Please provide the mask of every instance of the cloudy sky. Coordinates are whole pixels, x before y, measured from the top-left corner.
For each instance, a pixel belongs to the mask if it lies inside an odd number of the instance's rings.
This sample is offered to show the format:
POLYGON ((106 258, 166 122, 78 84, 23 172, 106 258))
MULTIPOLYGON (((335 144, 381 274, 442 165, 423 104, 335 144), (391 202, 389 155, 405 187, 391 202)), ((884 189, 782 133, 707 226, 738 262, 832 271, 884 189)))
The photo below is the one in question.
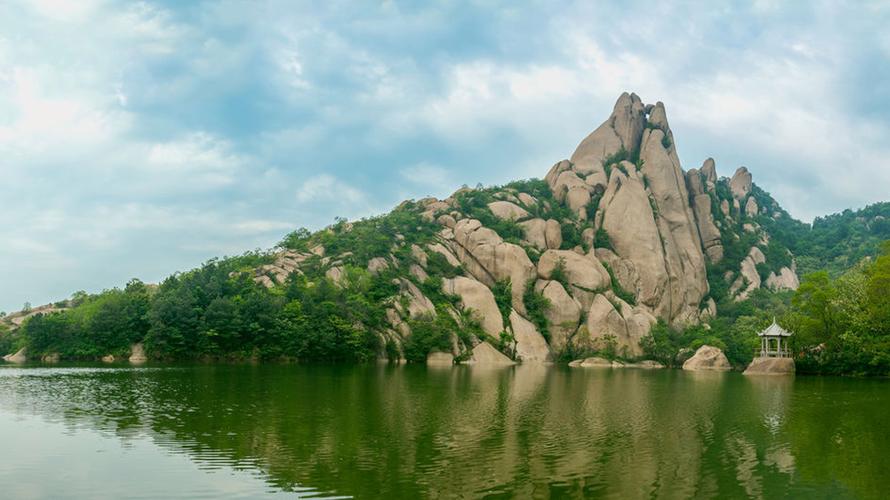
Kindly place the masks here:
POLYGON ((580 139, 606 118, 621 91, 636 91, 646 103, 664 101, 685 169, 712 155, 722 176, 745 164, 760 184, 801 220, 890 197, 890 10, 885 2, 780 2, 652 2, 440 2, 121 2, 97 0, 2 0, 0 12, 0 311, 67 297, 75 290, 99 291, 137 277, 150 282, 214 257, 272 245, 296 227, 321 228, 338 216, 355 218, 384 212, 403 199, 433 195, 444 197, 462 184, 493 184, 543 175, 554 162, 570 155, 580 139))

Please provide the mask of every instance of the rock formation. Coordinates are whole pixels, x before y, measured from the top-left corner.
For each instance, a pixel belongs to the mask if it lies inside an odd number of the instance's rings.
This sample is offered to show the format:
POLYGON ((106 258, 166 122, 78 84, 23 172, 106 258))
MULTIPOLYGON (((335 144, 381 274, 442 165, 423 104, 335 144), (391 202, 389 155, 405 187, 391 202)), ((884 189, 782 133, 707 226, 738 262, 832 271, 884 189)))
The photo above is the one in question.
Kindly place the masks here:
POLYGON ((792 358, 760 357, 755 357, 743 373, 746 375, 787 375, 795 373, 795 364, 792 358))
POLYGON ((131 346, 131 353, 128 359, 129 362, 133 364, 142 364, 147 362, 147 357, 145 353, 143 343, 136 343, 131 346))
POLYGON ((693 356, 684 362, 682 369, 689 371, 727 371, 732 369, 731 365, 723 352, 719 348, 707 345, 703 345, 697 350, 693 356))
POLYGON ((12 354, 4 355, 3 360, 7 362, 19 364, 27 362, 27 348, 21 348, 16 352, 12 354))

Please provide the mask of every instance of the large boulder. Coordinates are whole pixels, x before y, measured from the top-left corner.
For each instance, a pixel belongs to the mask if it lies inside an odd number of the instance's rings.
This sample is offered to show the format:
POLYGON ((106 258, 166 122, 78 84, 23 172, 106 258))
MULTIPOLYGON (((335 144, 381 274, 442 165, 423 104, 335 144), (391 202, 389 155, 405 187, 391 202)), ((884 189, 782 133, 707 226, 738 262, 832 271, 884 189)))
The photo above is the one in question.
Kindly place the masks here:
POLYGON ((481 366, 507 366, 515 364, 515 362, 492 346, 486 342, 481 342, 472 349, 472 355, 466 363, 481 366))
MULTIPOLYGON (((431 300, 425 296, 422 292, 412 281, 403 278, 399 280, 400 288, 400 294, 407 299, 407 309, 408 317, 414 319, 426 316, 433 316, 437 313, 435 307, 431 300)), ((397 301, 396 305, 397 309, 401 309, 401 303, 397 301)))
POLYGON ((755 357, 743 373, 746 375, 787 375, 795 373, 795 364, 792 358, 759 357, 755 357))
POLYGON ((799 279, 796 273, 793 269, 786 266, 781 268, 778 275, 773 272, 770 273, 765 283, 768 288, 772 290, 797 290, 799 286, 799 279))
POLYGON ((529 217, 528 211, 509 201, 495 201, 488 204, 488 207, 495 216, 503 220, 521 220, 529 217))
POLYGON ((542 363, 552 361, 551 351, 545 339, 538 331, 533 324, 524 318, 514 310, 512 310, 509 317, 513 334, 516 344, 515 349, 516 357, 524 363, 542 363))
POLYGON ((573 171, 569 170, 559 174, 551 188, 557 201, 566 203, 572 211, 578 213, 580 218, 585 218, 585 209, 590 200, 590 194, 593 188, 584 181, 573 171))
POLYGON ((559 223, 553 219, 545 220, 540 218, 536 218, 519 223, 525 233, 525 240, 531 245, 541 250, 554 249, 558 249, 562 243, 561 229, 559 223))
POLYGON ((754 246, 750 250, 748 254, 742 261, 740 265, 740 274, 730 287, 730 295, 734 295, 736 301, 741 301, 746 299, 750 293, 761 287, 761 278, 756 266, 766 262, 766 258, 762 252, 758 247, 754 246))
POLYGON ((131 346, 131 353, 128 359, 129 362, 133 364, 142 364, 147 362, 147 357, 145 353, 143 344, 141 343, 136 343, 131 346))
POLYGON ((568 292, 586 309, 591 303, 596 292, 610 287, 611 281, 609 274, 598 260, 588 255, 581 255, 571 250, 548 250, 542 254, 538 262, 537 273, 540 278, 547 280, 553 279, 554 271, 562 264, 570 288, 568 292))
POLYGON ((711 158, 707 158, 704 162, 701 168, 701 173, 704 178, 707 191, 711 191, 714 190, 717 181, 717 177, 715 161, 711 158))
POLYGON ((752 187, 752 174, 743 166, 737 169, 730 181, 730 187, 733 197, 737 200, 742 200, 751 193, 752 187))
POLYGON ((489 288, 475 279, 459 276, 452 279, 443 279, 443 289, 445 293, 459 296, 463 307, 475 311, 484 331, 495 338, 499 338, 500 333, 505 330, 502 318, 493 294, 489 288))
POLYGON ((550 347, 557 352, 564 350, 571 337, 577 329, 581 318, 581 306, 564 288, 558 281, 548 280, 537 280, 535 287, 536 291, 549 301, 550 305, 545 314, 548 322, 548 327, 550 334, 550 347))
POLYGON ((703 345, 696 351, 694 355, 683 363, 682 369, 689 371, 727 371, 733 369, 722 350, 716 347, 707 345, 703 345))
POLYGON ((745 212, 748 217, 756 217, 758 213, 759 208, 757 203, 753 196, 752 196, 747 199, 745 206, 745 212))
POLYGON ((586 323, 572 339, 573 344, 580 349, 590 349, 599 350, 606 347, 606 338, 612 338, 619 353, 629 356, 638 356, 642 354, 640 342, 649 332, 657 319, 641 307, 633 307, 608 292, 609 297, 604 294, 597 294, 587 313, 586 323))
POLYGON ((23 347, 16 352, 12 354, 4 355, 3 360, 7 362, 19 364, 27 362, 27 348, 23 347))

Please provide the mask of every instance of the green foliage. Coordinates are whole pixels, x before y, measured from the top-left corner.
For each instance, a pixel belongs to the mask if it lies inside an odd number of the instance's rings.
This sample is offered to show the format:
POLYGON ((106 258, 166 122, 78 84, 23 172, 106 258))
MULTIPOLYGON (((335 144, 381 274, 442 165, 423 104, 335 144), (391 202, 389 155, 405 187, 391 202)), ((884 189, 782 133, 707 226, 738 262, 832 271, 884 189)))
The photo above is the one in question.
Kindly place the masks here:
POLYGON ((664 149, 668 149, 671 147, 672 143, 670 138, 667 133, 664 133, 661 142, 664 148, 664 149))
POLYGON ((599 228, 595 233, 594 242, 594 247, 608 249, 614 251, 607 231, 603 228, 599 228))
POLYGON ((492 288, 493 294, 504 324, 509 324, 509 318, 512 308, 512 286, 511 279, 507 278, 496 282, 492 288))
POLYGON ((583 241, 581 235, 582 231, 575 223, 565 223, 561 225, 561 231, 562 241, 560 249, 566 250, 574 248, 576 246, 581 245, 583 241))
POLYGON ((517 244, 524 238, 524 231, 515 220, 503 220, 495 216, 488 207, 488 204, 496 200, 493 195, 495 190, 491 190, 476 190, 459 193, 456 197, 460 210, 471 218, 478 219, 484 226, 493 230, 506 241, 517 244))
MULTIPOLYGON (((633 164, 636 160, 636 158, 632 158, 631 154, 622 145, 620 149, 615 153, 604 158, 602 162, 604 167, 613 165, 618 164, 623 161, 631 161, 633 164)), ((622 171, 626 174, 627 172, 622 167, 622 171)), ((607 172, 608 177, 609 172, 607 172)))
POLYGON ((123 290, 114 289, 83 299, 78 308, 47 314, 37 314, 28 319, 22 327, 22 332, 31 353, 37 356, 50 353, 58 353, 65 358, 96 358, 108 354, 119 354, 128 352, 131 344, 143 338, 148 330, 147 314, 149 310, 150 293, 147 287, 139 280, 131 280, 123 290))
MULTIPOLYGON (((602 264, 607 271, 610 277, 610 284, 612 292, 619 298, 630 305, 636 305, 636 298, 634 294, 625 290, 622 288, 611 267, 607 262, 603 262, 602 264)), ((616 308, 620 313, 620 308, 616 308)))
POLYGON ((569 279, 566 270, 566 262, 564 258, 560 257, 557 262, 552 271, 550 278, 560 283, 567 292, 570 292, 571 290, 569 279))
POLYGON ((404 344, 404 354, 407 361, 420 363, 425 362, 428 355, 434 351, 451 351, 451 334, 455 325, 453 320, 449 321, 447 314, 437 314, 409 320, 408 324, 411 329, 411 335, 404 344))
POLYGON ((546 314, 551 306, 550 301, 540 293, 535 290, 535 280, 531 278, 526 285, 523 296, 524 305, 529 318, 543 336, 549 342, 550 338, 549 323, 546 314))
POLYGON ((309 242, 312 235, 308 229, 304 228, 300 228, 286 235, 278 245, 280 247, 305 252, 309 250, 309 242))
POLYGON ((432 276, 441 276, 447 278, 454 278, 454 277, 462 274, 462 270, 460 266, 454 266, 448 262, 447 258, 440 253, 433 251, 428 252, 427 265, 427 272, 432 276))
POLYGON ((838 374, 890 375, 890 297, 890 243, 885 243, 881 254, 874 262, 861 264, 833 280, 826 270, 806 275, 792 301, 793 309, 786 319, 795 333, 790 342, 798 358, 798 371, 838 374))

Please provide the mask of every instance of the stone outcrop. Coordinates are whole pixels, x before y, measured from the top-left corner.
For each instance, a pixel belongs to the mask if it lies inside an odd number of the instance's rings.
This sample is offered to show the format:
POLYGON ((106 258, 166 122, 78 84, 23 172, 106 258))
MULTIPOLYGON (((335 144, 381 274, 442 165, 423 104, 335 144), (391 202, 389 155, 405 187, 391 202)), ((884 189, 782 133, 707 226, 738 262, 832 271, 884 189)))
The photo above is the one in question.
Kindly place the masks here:
POLYGON ((716 174, 714 160, 710 158, 705 161, 700 171, 696 169, 690 169, 686 175, 686 181, 691 201, 697 227, 704 251, 710 263, 716 263, 722 260, 724 252, 721 240, 721 234, 714 221, 712 207, 712 199, 709 193, 715 190, 716 174), (709 180, 713 177, 713 181, 709 180))
POLYGON ((644 131, 640 157, 643 162, 641 172, 646 176, 658 213, 656 221, 664 250, 664 263, 668 278, 668 294, 657 310, 660 316, 665 317, 676 323, 694 323, 698 321, 698 306, 708 289, 704 255, 693 213, 688 203, 689 197, 683 172, 676 152, 674 139, 669 127, 663 105, 659 102, 654 107, 648 120, 654 127, 644 131))
POLYGON ((619 353, 628 356, 638 356, 643 353, 639 342, 650 330, 657 319, 643 308, 633 307, 614 296, 610 299, 604 294, 597 294, 587 313, 586 322, 584 328, 580 329, 572 340, 573 344, 578 348, 600 350, 606 347, 607 339, 612 339, 619 353))
POLYGON ((495 201, 488 204, 488 207, 495 216, 503 220, 513 220, 515 221, 524 219, 529 217, 529 213, 524 209, 513 203, 508 201, 495 201))
POLYGON ((131 348, 131 353, 128 359, 129 362, 133 364, 142 364, 147 362, 147 357, 145 353, 143 344, 140 342, 132 345, 131 348))
POLYGON ((495 231, 485 227, 476 219, 464 219, 457 222, 454 229, 453 248, 464 269, 476 279, 490 287, 499 281, 511 279, 513 307, 523 313, 525 312, 522 298, 527 282, 535 277, 536 273, 534 266, 523 248, 517 245, 505 242, 495 231))
POLYGON ((795 373, 795 364, 792 358, 760 357, 755 357, 743 373, 746 375, 789 375, 795 373))
POLYGON ((730 189, 733 196, 736 200, 742 200, 752 192, 752 176, 746 167, 739 167, 730 180, 730 189))
POLYGON ((16 352, 12 354, 5 355, 3 358, 4 361, 11 363, 21 364, 27 362, 27 348, 21 348, 16 352))
POLYGON ((502 318, 493 294, 490 289, 478 281, 467 277, 458 276, 452 279, 443 279, 443 291, 448 294, 458 295, 464 308, 471 309, 476 313, 484 331, 495 338, 499 338, 500 333, 505 330, 502 318))
POLYGON ((532 323, 513 310, 509 317, 511 328, 516 344, 515 348, 516 358, 520 360, 524 363, 543 363, 552 361, 552 357, 550 349, 545 339, 535 327, 532 323))
POLYGON ((746 299, 751 292, 761 287, 761 279, 756 266, 766 262, 766 258, 760 249, 756 246, 751 248, 747 256, 742 261, 740 265, 740 274, 730 288, 730 294, 735 296, 735 301, 740 301, 746 299))
POLYGON ((758 214, 758 205, 756 201, 753 196, 752 196, 747 199, 745 206, 745 212, 748 217, 756 217, 758 214))
POLYGON ((603 160, 623 150, 630 152, 638 150, 646 123, 645 106, 636 94, 623 93, 619 98, 614 107, 611 116, 580 143, 573 154, 570 160, 577 172, 588 175, 603 169, 603 160))
POLYGON ((719 348, 707 345, 702 345, 695 353, 695 354, 683 363, 682 369, 689 371, 727 371, 732 369, 731 365, 723 352, 719 348))
POLYGON ((486 342, 481 342, 472 349, 472 354, 470 358, 466 363, 478 366, 507 366, 515 364, 515 362, 486 342))
POLYGON ((550 333, 550 345, 557 353, 564 349, 577 329, 581 318, 581 306, 564 288, 558 281, 546 280, 537 280, 535 287, 536 291, 549 301, 550 305, 545 314, 548 321, 548 329, 550 333))
POLYGON ((552 280, 554 272, 559 266, 563 268, 569 287, 568 291, 581 305, 586 310, 590 305, 596 292, 608 288, 611 284, 610 276, 604 267, 597 259, 587 255, 581 255, 569 250, 548 250, 541 255, 537 268, 537 274, 541 279, 552 280))
POLYGON ((558 221, 553 219, 545 220, 540 218, 536 218, 519 223, 525 233, 525 241, 531 245, 541 250, 554 249, 560 248, 562 241, 561 227, 558 221))
POLYGON ((770 290, 797 290, 799 286, 799 279, 796 273, 792 268, 786 267, 782 267, 778 275, 774 272, 771 272, 766 281, 765 284, 770 290))
MULTIPOLYGON (((409 280, 405 279, 399 279, 400 289, 400 294, 407 299, 407 309, 408 317, 414 319, 426 316, 434 316, 436 313, 435 307, 431 300, 425 296, 417 286, 409 280)), ((402 306, 400 302, 396 302, 396 308, 400 310, 402 306)), ((405 311, 399 311, 404 314, 405 311)))

